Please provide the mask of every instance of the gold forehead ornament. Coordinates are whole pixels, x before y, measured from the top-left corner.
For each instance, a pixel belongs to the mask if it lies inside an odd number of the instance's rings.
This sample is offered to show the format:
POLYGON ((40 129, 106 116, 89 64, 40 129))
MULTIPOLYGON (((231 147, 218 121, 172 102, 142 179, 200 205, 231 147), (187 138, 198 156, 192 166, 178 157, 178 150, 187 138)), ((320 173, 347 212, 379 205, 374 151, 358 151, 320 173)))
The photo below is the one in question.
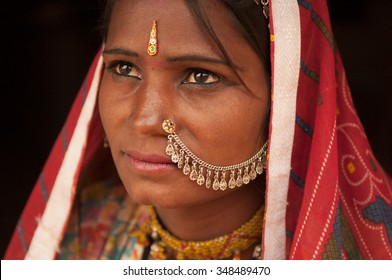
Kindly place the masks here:
POLYGON ((186 147, 175 132, 175 123, 171 120, 164 120, 162 124, 162 128, 169 135, 165 152, 183 173, 199 185, 205 185, 206 188, 210 189, 223 191, 227 189, 233 189, 247 184, 252 180, 256 179, 257 175, 262 174, 266 166, 267 150, 267 141, 257 153, 249 159, 243 162, 237 164, 225 166, 219 166, 208 163, 198 157, 186 147), (228 177, 229 182, 225 177, 228 177))
POLYGON ((156 20, 154 20, 152 26, 150 33, 149 41, 147 51, 148 55, 153 56, 155 56, 157 53, 158 46, 157 45, 157 24, 156 20))

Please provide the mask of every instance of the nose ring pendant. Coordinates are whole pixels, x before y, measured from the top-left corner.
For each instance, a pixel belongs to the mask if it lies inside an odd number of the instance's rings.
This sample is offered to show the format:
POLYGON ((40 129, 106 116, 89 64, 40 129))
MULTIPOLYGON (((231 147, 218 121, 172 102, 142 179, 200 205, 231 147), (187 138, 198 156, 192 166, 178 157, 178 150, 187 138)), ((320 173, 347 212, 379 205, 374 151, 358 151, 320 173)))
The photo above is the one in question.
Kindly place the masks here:
POLYGON ((256 179, 257 175, 262 174, 266 166, 267 150, 267 141, 257 153, 249 159, 243 162, 237 164, 225 166, 220 166, 211 164, 204 161, 194 154, 181 140, 175 132, 175 123, 171 120, 164 120, 162 124, 162 128, 169 135, 165 152, 170 157, 172 162, 177 164, 178 168, 182 170, 183 174, 189 177, 190 180, 195 181, 199 185, 205 185, 205 187, 223 191, 227 189, 233 189, 247 184, 252 180, 256 179))

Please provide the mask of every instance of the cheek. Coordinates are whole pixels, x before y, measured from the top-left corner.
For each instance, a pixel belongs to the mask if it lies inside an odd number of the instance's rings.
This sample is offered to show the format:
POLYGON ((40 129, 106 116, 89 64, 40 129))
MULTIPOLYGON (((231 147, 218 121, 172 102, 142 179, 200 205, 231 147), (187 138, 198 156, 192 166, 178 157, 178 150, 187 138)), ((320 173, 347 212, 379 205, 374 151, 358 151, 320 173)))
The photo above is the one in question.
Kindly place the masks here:
POLYGON ((111 78, 109 74, 104 74, 100 85, 98 101, 100 115, 104 130, 108 137, 110 141, 111 140, 113 133, 116 129, 116 128, 123 119, 126 118, 127 113, 126 102, 120 102, 122 101, 117 99, 119 95, 116 93, 120 90, 112 85, 111 81, 110 83, 111 78))
POLYGON ((219 131, 223 134, 225 143, 232 143, 233 147, 237 147, 246 151, 245 147, 250 147, 251 150, 256 148, 260 139, 262 127, 264 121, 263 116, 265 111, 263 107, 266 106, 259 100, 249 98, 245 98, 235 103, 236 104, 228 108, 220 115, 221 128, 219 131))
POLYGON ((191 131, 193 140, 189 144, 194 147, 189 147, 203 159, 213 164, 220 165, 229 165, 241 162, 248 159, 255 154, 262 145, 264 141, 262 133, 262 129, 265 123, 267 101, 262 99, 249 96, 228 94, 220 100, 216 100, 204 108, 197 111, 188 111, 187 117, 184 121, 191 131))
POLYGON ((113 106, 110 106, 109 97, 108 99, 110 89, 108 87, 103 78, 103 79, 100 86, 98 100, 99 112, 101 119, 103 127, 107 137, 109 137, 111 133, 110 134, 111 128, 111 124, 113 116, 113 106))
MULTIPOLYGON (((237 108, 226 112, 226 121, 225 122, 227 129, 224 134, 225 145, 221 145, 227 150, 232 151, 233 157, 238 158, 240 162, 246 160, 255 154, 259 150, 262 145, 262 129, 264 122, 264 104, 261 102, 257 102, 257 100, 247 102, 243 100, 238 104, 237 108)), ((237 160, 231 162, 239 162, 237 160)))

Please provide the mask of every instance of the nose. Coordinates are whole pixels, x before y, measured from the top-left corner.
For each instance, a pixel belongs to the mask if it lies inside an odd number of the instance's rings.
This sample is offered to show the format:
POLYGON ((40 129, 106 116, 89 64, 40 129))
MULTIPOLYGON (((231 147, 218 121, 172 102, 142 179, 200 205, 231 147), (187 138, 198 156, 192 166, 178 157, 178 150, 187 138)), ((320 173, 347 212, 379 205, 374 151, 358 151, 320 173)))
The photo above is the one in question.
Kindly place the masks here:
POLYGON ((157 81, 154 83, 144 83, 134 95, 134 100, 129 119, 130 121, 131 128, 142 135, 158 135, 163 134, 162 123, 164 119, 172 118, 173 113, 172 111, 173 107, 173 94, 170 92, 169 87, 161 83, 158 85, 157 81))

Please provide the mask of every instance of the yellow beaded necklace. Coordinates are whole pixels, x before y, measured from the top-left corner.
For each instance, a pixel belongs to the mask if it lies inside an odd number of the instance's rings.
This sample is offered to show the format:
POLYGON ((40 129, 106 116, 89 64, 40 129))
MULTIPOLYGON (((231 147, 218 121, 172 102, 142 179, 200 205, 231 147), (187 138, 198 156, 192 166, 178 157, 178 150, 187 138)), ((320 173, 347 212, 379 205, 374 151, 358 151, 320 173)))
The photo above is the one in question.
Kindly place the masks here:
MULTIPOLYGON (((150 219, 151 231, 150 233, 153 240, 153 243, 150 248, 149 259, 167 259, 169 251, 175 256, 175 259, 233 259, 240 259, 240 253, 256 243, 260 240, 260 236, 263 220, 264 207, 261 207, 250 220, 229 234, 206 241, 182 241, 173 236, 160 225, 153 207, 150 207, 150 219)), ((260 254, 260 246, 256 246, 255 253, 260 254)), ((253 257, 259 257, 254 255, 253 257)))

